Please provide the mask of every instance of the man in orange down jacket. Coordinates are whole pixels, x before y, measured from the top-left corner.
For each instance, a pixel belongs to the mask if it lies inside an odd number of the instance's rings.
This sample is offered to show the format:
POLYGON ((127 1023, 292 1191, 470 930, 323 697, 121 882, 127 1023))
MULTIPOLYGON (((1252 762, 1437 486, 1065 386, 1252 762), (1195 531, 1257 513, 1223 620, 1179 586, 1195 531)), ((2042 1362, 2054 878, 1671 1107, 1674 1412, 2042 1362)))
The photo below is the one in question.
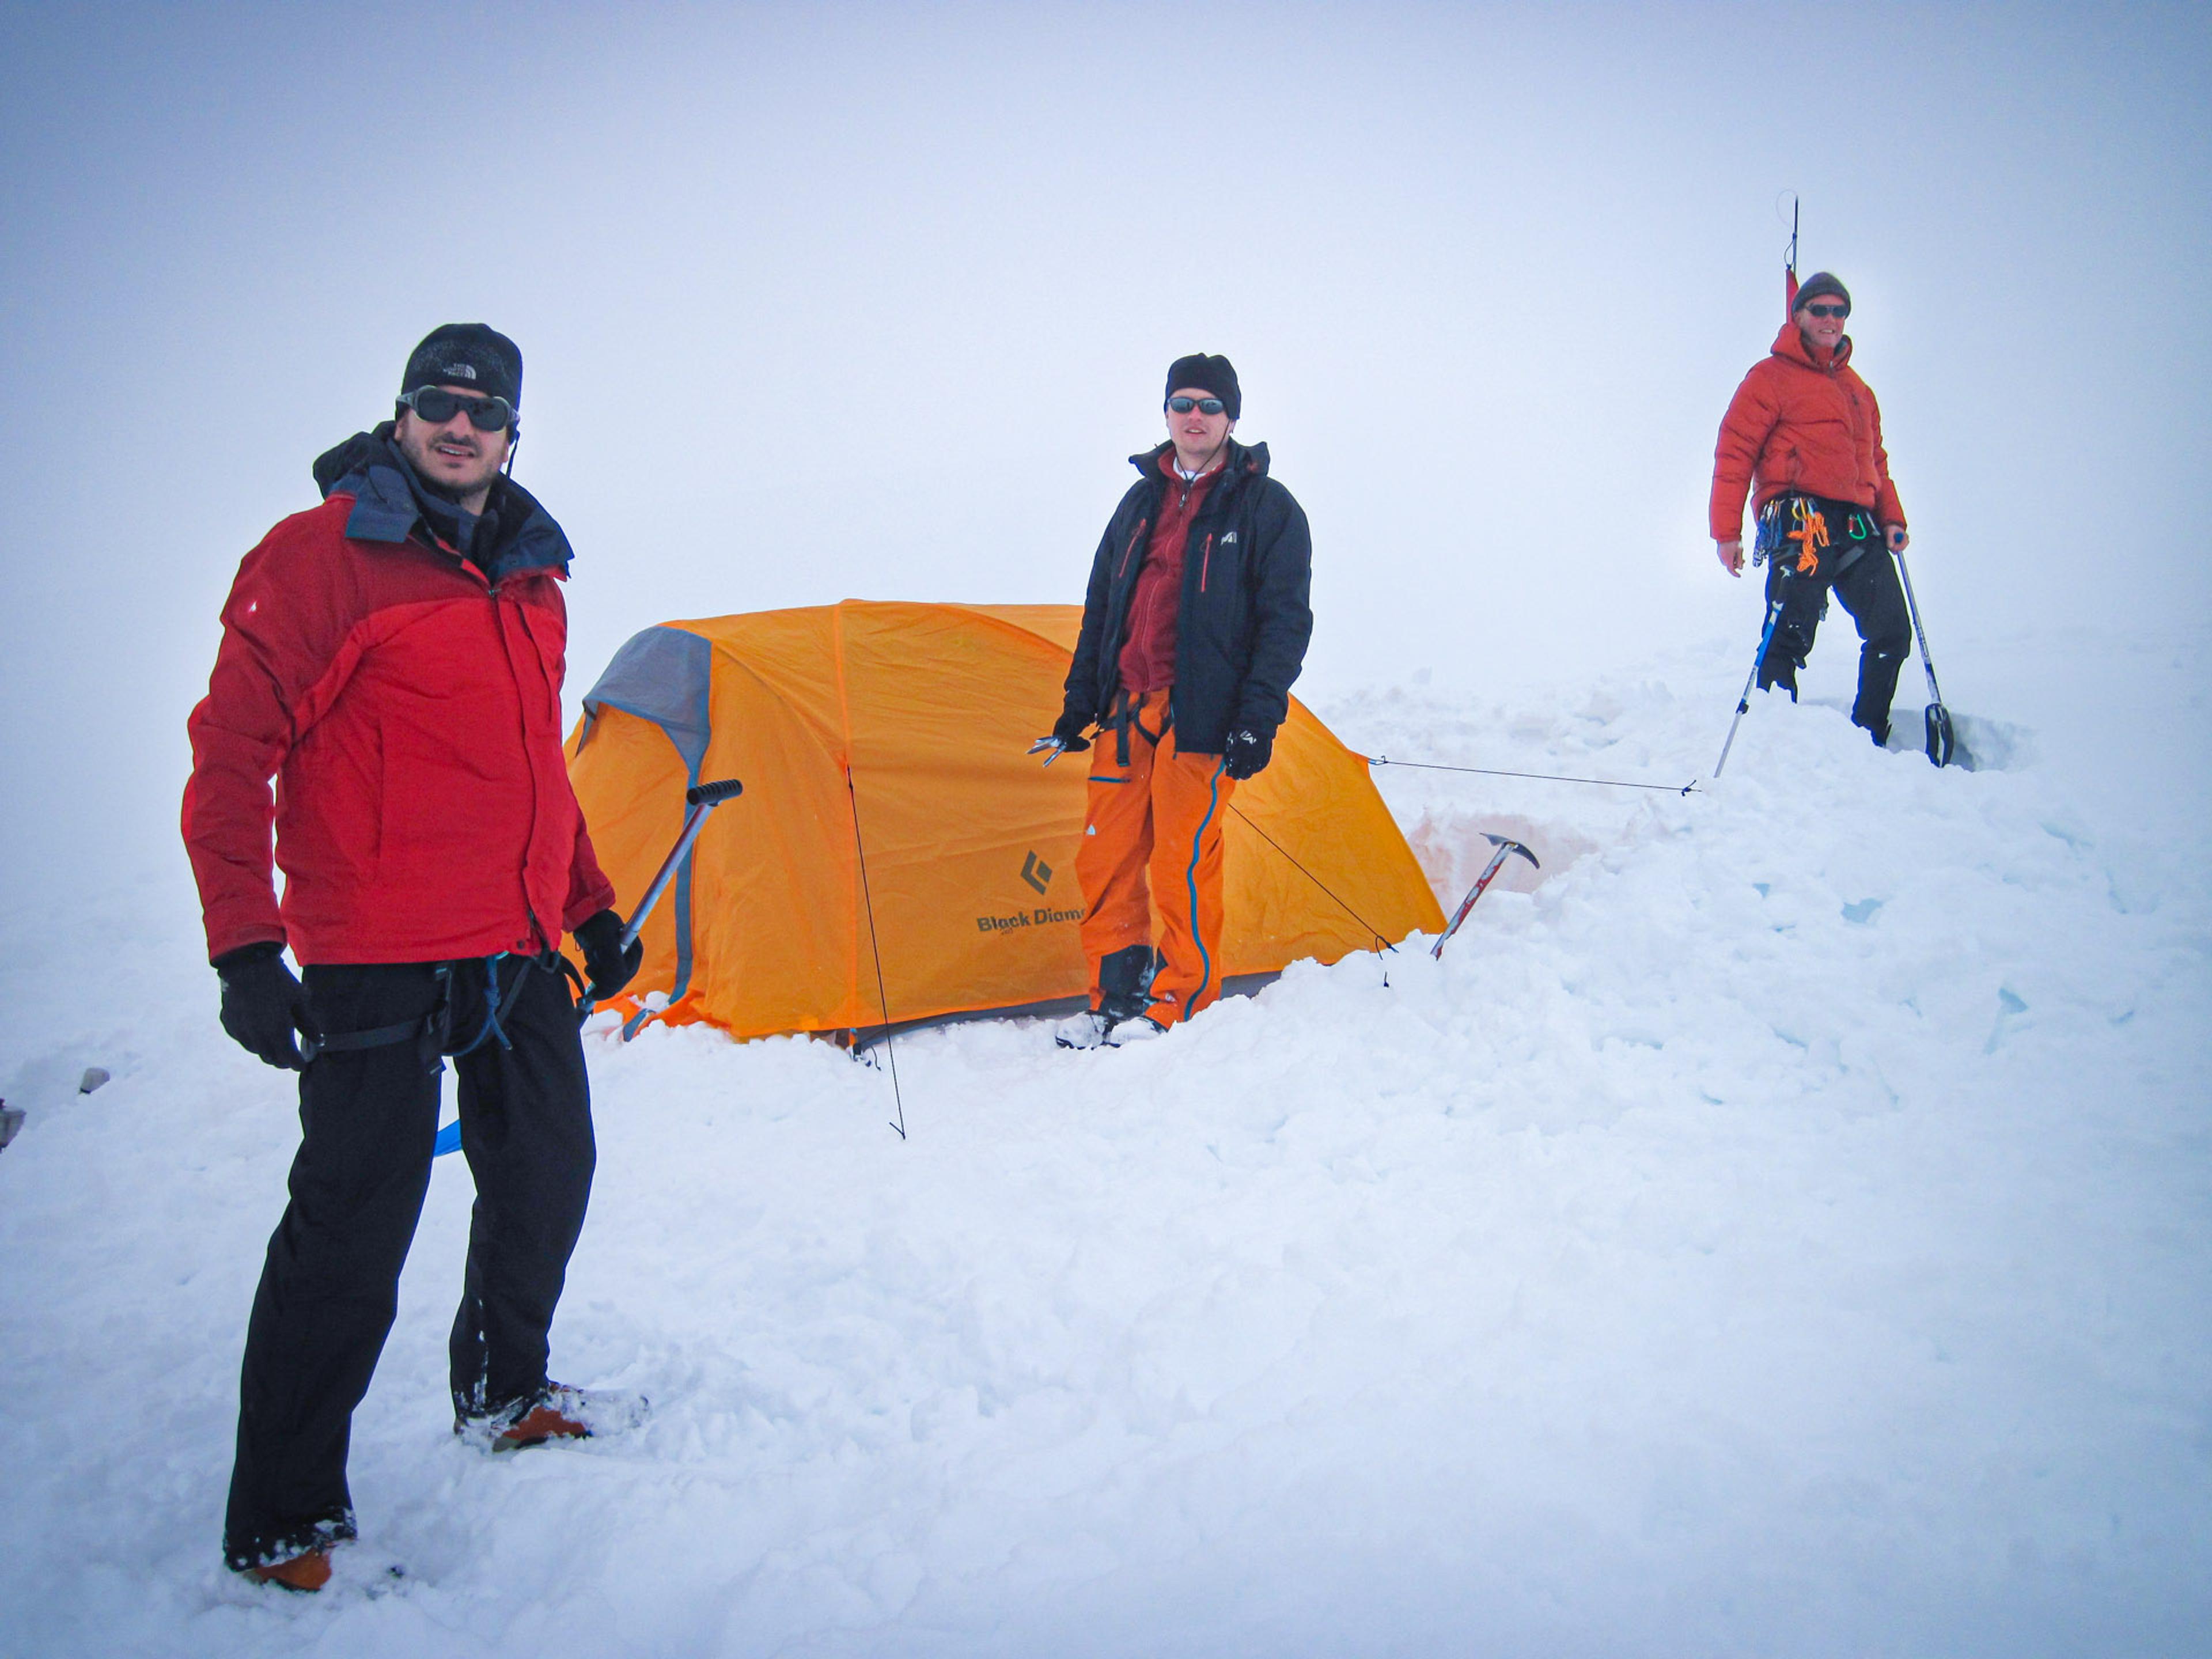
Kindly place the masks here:
POLYGON ((462 1144, 476 1189, 462 1297, 448 1345, 456 1432, 489 1451, 586 1436, 614 1402, 547 1381, 548 1331, 585 1214, 596 1157, 584 1057, 556 945, 573 932, 603 995, 636 970, 567 777, 560 725, 568 541, 543 507, 502 471, 516 438, 522 360, 512 340, 475 323, 438 328, 409 357, 393 420, 343 442, 313 464, 323 503, 279 522, 239 567, 207 695, 189 719, 193 763, 182 815, 227 1033, 268 1065, 299 1072, 301 1141, 248 1321, 224 1547, 228 1566, 262 1583, 310 1592, 329 1581, 331 1547, 356 1531, 345 1470, 351 1413, 363 1396, 395 1314, 397 1284, 427 1190, 438 1125, 443 1054, 455 1055, 462 1144))
POLYGON ((1097 731, 1077 871, 1086 908, 1080 933, 1091 969, 1090 1008, 1059 1026, 1058 1043, 1082 1049, 1156 1037, 1218 998, 1221 977, 1223 821, 1237 784, 1266 767, 1310 635, 1310 538, 1305 515, 1288 490, 1269 475, 1268 449, 1233 441, 1242 391, 1229 359, 1200 354, 1177 359, 1165 376, 1166 441, 1129 459, 1139 475, 1116 509, 1094 556, 1080 633, 1058 723, 1032 751, 1084 752, 1097 731), (1155 951, 1149 914, 1156 899, 1163 926, 1155 951))
POLYGON ((1843 283, 1823 271, 1804 283, 1768 356, 1747 373, 1729 406, 1719 431, 1710 501, 1710 529, 1722 565, 1737 577, 1743 568, 1742 521, 1747 490, 1752 490, 1759 528, 1753 562, 1769 561, 1765 599, 1782 607, 1757 675, 1762 690, 1780 684, 1796 701, 1797 680, 1832 588, 1856 623, 1863 644, 1853 719, 1879 745, 1887 739, 1891 701, 1911 641, 1909 616, 1893 556, 1909 544, 1905 516, 1890 477, 1876 399, 1850 365, 1853 342, 1844 332, 1851 302, 1843 283))

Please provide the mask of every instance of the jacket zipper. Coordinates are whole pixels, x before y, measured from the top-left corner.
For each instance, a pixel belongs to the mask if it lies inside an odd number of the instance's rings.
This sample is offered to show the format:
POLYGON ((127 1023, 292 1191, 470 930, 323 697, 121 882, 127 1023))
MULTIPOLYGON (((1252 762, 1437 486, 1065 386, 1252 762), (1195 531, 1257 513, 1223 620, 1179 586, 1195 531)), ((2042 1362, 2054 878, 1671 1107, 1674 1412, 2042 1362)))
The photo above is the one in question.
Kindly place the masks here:
MULTIPOLYGON (((510 617, 531 647, 531 661, 538 672, 541 685, 544 679, 543 662, 523 605, 505 596, 496 586, 488 589, 516 697, 525 762, 532 780, 531 821, 520 878, 523 908, 540 951, 558 947, 562 932, 557 927, 550 932, 532 902, 528 875, 531 850, 534 848, 538 824, 542 781, 532 759, 529 717, 525 703, 528 695, 522 673, 516 661, 514 634, 508 624, 510 617)), ((526 947, 530 940, 519 941, 519 948, 526 947)))
POLYGON ((1140 520, 1125 550, 1120 568, 1116 574, 1116 580, 1127 572, 1129 559, 1134 549, 1143 537, 1149 523, 1149 520, 1140 520))
POLYGON ((1200 589, 1201 594, 1206 591, 1208 571, 1210 568, 1210 552, 1214 538, 1210 532, 1202 548, 1201 576, 1200 589))

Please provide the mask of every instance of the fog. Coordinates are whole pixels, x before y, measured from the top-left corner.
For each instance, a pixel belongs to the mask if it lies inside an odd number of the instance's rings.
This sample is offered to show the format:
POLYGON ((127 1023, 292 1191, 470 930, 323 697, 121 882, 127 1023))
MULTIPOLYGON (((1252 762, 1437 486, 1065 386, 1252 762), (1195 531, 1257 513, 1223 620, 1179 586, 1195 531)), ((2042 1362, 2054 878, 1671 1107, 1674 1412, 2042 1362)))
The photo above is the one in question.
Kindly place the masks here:
POLYGON ((623 638, 666 618, 864 597, 1073 602, 1133 452, 1157 441, 1164 366, 1188 350, 1226 352, 1243 376, 1243 440, 1265 441, 1314 525, 1317 627, 1302 695, 1431 675, 1472 694, 1587 676, 1684 638, 1749 651, 1759 602, 1713 563, 1703 512, 1719 413, 1778 325, 1790 198, 1802 199, 1802 270, 1833 269, 1852 289, 1856 362, 1880 397, 1929 626, 1964 651, 2024 629, 2202 625, 2211 12, 2201 7, 445 6, 9 6, 0 15, 0 685, 9 712, 0 854, 20 885, 52 895, 117 861, 185 876, 173 848, 187 711, 204 689, 235 563, 276 520, 314 503, 311 458, 388 414, 408 349, 438 322, 483 319, 517 339, 526 362, 518 474, 571 532, 571 705, 623 638))

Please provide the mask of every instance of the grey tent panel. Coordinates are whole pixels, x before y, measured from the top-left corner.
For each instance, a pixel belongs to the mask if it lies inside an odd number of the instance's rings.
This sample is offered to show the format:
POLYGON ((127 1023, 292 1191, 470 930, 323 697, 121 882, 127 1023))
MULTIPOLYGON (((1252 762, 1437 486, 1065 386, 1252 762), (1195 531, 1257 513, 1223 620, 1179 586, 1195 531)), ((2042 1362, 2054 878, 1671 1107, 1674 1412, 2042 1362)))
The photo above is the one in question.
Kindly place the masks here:
MULTIPOLYGON (((621 647, 582 702, 587 716, 594 724, 602 707, 611 707, 661 726, 684 761, 691 781, 697 783, 711 734, 709 699, 712 648, 707 638, 663 624, 637 633, 621 647)), ((588 724, 583 740, 588 742, 592 728, 588 724)))
MULTIPOLYGON (((586 722, 578 747, 589 743, 601 708, 614 708, 660 726, 684 761, 689 784, 697 785, 711 736, 710 689, 712 647, 706 638, 664 624, 643 630, 624 643, 584 699, 586 722)), ((677 950, 676 980, 669 1000, 678 1000, 688 990, 694 964, 691 863, 688 858, 678 872, 673 891, 677 950)), ((647 1015, 641 1012, 624 1026, 625 1039, 634 1034, 647 1015)))

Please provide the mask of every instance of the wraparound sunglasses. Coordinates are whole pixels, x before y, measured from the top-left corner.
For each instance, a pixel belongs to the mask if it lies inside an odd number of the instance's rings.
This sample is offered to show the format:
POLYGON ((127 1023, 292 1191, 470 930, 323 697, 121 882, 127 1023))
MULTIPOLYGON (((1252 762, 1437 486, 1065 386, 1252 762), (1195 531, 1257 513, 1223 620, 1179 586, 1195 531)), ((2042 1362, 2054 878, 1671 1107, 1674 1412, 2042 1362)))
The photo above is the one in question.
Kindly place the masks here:
POLYGON ((420 418, 433 425, 444 425, 458 414, 465 410, 475 428, 489 433, 506 429, 514 421, 514 409, 504 398, 470 398, 439 387, 427 386, 400 395, 397 402, 412 410, 420 418))

